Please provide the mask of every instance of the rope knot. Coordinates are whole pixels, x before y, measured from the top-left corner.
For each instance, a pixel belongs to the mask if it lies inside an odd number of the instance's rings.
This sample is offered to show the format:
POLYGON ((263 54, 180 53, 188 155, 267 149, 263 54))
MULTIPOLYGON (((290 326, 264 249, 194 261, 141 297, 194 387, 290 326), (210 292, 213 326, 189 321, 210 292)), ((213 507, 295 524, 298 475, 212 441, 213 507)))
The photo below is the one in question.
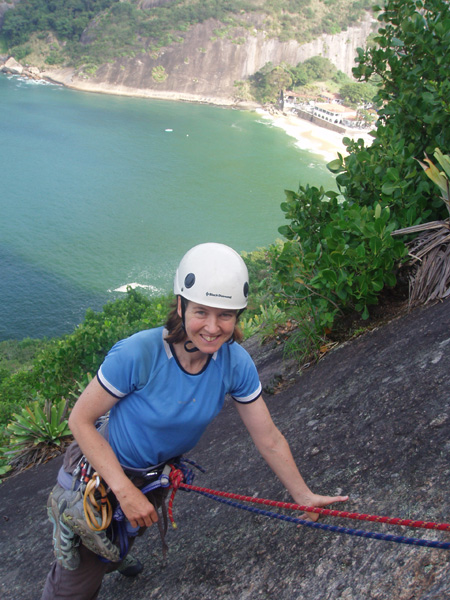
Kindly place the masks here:
POLYGON ((170 473, 170 484, 174 491, 178 490, 181 485, 184 481, 184 475, 181 469, 177 468, 172 465, 172 469, 170 473))
POLYGON ((180 488, 184 481, 184 475, 183 471, 179 468, 177 468, 173 465, 171 465, 170 480, 170 484, 172 488, 172 492, 169 500, 168 507, 168 512, 169 518, 173 528, 176 529, 177 527, 173 517, 173 504, 176 492, 180 488))

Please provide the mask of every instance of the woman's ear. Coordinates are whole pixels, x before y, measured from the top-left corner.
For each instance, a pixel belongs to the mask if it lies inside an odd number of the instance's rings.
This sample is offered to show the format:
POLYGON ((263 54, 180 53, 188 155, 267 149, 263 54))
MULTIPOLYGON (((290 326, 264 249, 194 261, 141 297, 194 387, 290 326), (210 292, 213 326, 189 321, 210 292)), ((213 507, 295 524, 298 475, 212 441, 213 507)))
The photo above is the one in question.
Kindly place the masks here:
POLYGON ((180 318, 182 318, 183 315, 182 314, 181 297, 179 295, 177 298, 177 313, 180 318))

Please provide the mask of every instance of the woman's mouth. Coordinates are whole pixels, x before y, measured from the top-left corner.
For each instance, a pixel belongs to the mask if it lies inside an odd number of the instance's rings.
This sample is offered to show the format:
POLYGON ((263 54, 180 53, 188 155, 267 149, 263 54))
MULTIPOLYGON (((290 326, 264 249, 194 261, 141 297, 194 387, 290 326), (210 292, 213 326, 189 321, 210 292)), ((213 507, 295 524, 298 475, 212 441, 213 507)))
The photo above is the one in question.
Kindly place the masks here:
POLYGON ((207 342, 213 342, 218 339, 219 336, 213 336, 201 335, 202 339, 203 339, 207 342))

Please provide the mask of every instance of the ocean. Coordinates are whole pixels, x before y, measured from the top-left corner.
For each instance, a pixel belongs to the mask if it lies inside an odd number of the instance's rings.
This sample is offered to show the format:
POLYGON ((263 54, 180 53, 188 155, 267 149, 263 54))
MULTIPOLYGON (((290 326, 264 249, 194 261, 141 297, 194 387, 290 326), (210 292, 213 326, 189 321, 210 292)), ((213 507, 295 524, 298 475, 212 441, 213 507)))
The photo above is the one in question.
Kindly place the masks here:
POLYGON ((238 251, 249 251, 268 245, 280 237, 277 230, 285 221, 280 206, 286 189, 298 189, 299 183, 336 188, 323 158, 299 147, 295 140, 256 113, 204 105, 85 93, 14 77, 0 76, 0 340, 47 337, 69 333, 82 319, 87 308, 98 310, 108 301, 119 297, 130 284, 153 296, 170 291, 176 266, 183 253, 198 242, 217 241, 231 245, 238 251))

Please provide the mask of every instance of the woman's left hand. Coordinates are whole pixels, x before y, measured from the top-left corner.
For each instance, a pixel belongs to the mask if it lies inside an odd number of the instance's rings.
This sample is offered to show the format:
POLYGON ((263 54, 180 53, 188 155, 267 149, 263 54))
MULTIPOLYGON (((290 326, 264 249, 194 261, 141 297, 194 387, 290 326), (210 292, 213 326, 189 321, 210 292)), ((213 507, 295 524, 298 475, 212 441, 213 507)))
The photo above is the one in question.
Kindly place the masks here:
MULTIPOLYGON (((295 499, 296 503, 302 506, 318 508, 322 508, 334 503, 339 502, 344 502, 348 500, 349 496, 325 496, 314 494, 295 499)), ((313 521, 314 522, 318 520, 320 515, 319 513, 305 512, 300 517, 300 518, 313 521)))

